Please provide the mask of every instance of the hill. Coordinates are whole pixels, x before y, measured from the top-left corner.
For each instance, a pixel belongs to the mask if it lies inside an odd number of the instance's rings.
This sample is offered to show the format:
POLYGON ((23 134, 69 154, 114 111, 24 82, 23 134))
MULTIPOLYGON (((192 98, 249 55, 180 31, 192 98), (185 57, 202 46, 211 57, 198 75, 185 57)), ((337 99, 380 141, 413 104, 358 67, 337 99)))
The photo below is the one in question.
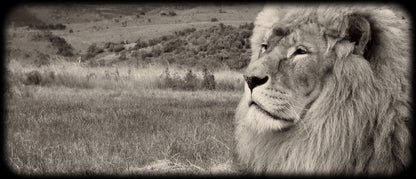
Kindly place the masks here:
POLYGON ((25 5, 15 9, 10 15, 8 21, 14 21, 14 28, 7 28, 7 53, 10 58, 27 61, 29 63, 34 63, 39 60, 39 55, 51 59, 56 56, 64 58, 69 61, 77 61, 81 55, 84 61, 91 65, 123 65, 156 63, 181 65, 198 67, 205 63, 214 68, 225 67, 233 69, 238 69, 246 63, 249 51, 249 45, 248 38, 250 33, 247 25, 253 21, 256 13, 263 7, 257 4, 239 5, 207 4, 172 4, 164 5, 155 3, 153 4, 106 4, 102 5, 88 4, 25 5), (89 47, 103 48, 103 51, 88 57, 89 47), (118 45, 119 49, 122 44, 123 49, 112 51, 104 47, 109 44, 118 45), (40 29, 33 25, 34 21, 45 25, 46 29, 40 29), (29 16, 37 20, 30 21, 22 20, 29 16), (240 64, 233 65, 237 59, 243 59, 240 64), (147 43, 147 45, 140 47, 135 44, 147 43), (215 49, 214 44, 221 47, 215 49), (48 28, 58 26, 63 28, 48 28))
POLYGON ((23 26, 27 26, 31 24, 35 25, 41 24, 45 24, 45 22, 41 20, 32 13, 25 7, 13 7, 9 12, 8 16, 6 17, 7 19, 7 24, 13 24, 13 26, 19 27, 23 26))
POLYGON ((141 66, 150 64, 175 65, 202 68, 206 67, 213 68, 219 68, 224 67, 235 70, 239 70, 248 64, 250 55, 250 43, 249 38, 252 33, 253 24, 244 24, 237 27, 220 23, 207 29, 196 30, 195 28, 188 28, 181 31, 176 31, 171 34, 147 40, 140 39, 133 43, 124 45, 122 44, 108 43, 101 47, 94 44, 89 47, 87 52, 83 57, 83 61, 97 65, 105 65, 117 63, 132 64, 141 66), (115 51, 117 55, 112 55, 115 51))

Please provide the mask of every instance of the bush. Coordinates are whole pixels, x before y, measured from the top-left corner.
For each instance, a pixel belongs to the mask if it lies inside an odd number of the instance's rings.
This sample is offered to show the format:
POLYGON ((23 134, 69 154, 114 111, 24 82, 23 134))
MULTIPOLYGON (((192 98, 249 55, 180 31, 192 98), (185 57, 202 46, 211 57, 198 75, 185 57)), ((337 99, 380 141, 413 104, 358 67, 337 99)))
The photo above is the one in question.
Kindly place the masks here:
POLYGON ((171 52, 178 48, 179 47, 181 47, 186 44, 186 41, 184 41, 180 39, 174 39, 176 40, 172 40, 164 44, 164 47, 163 52, 171 52))
POLYGON ((226 63, 229 68, 233 70, 238 70, 242 69, 248 65, 250 61, 250 60, 249 56, 240 56, 240 57, 227 60, 226 63))
POLYGON ((120 44, 116 44, 118 45, 114 45, 112 49, 112 51, 116 52, 120 52, 120 51, 124 50, 124 45, 120 44))
POLYGON ((208 70, 205 66, 203 70, 203 78, 201 86, 203 89, 214 90, 215 90, 216 86, 215 79, 214 75, 209 71, 208 70))
POLYGON ((251 32, 254 28, 254 23, 246 23, 244 24, 239 26, 239 29, 246 29, 250 31, 251 32))
POLYGON ((115 44, 116 43, 111 42, 107 42, 104 44, 104 48, 107 49, 112 49, 115 44))
POLYGON ((60 23, 59 23, 54 26, 55 30, 63 30, 67 27, 66 26, 60 23))
POLYGON ((162 51, 161 47, 157 46, 154 46, 151 51, 153 57, 157 57, 161 55, 162 51))
POLYGON ((119 57, 119 60, 122 61, 128 60, 127 56, 126 58, 126 53, 121 53, 119 57))
POLYGON ((148 43, 140 40, 139 38, 135 43, 136 43, 135 47, 133 48, 138 49, 148 47, 148 43))
POLYGON ((31 28, 41 30, 62 30, 66 29, 66 26, 60 23, 56 24, 39 24, 31 25, 30 23, 29 28, 31 28))
POLYGON ((40 72, 36 71, 38 70, 33 70, 35 71, 32 71, 26 74, 26 84, 29 85, 38 85, 40 84, 42 80, 42 76, 41 76, 40 72))
POLYGON ((192 70, 189 69, 183 81, 183 84, 182 89, 187 90, 193 90, 197 89, 198 85, 198 80, 196 76, 192 71, 192 70))
POLYGON ((173 11, 169 11, 168 14, 170 16, 176 16, 177 14, 173 11))
POLYGON ((203 72, 204 74, 203 79, 199 79, 196 75, 192 70, 188 69, 186 74, 184 78, 182 78, 176 74, 171 75, 169 71, 169 68, 166 68, 164 72, 165 73, 161 75, 162 77, 160 83, 159 82, 158 87, 163 89, 166 88, 170 88, 174 90, 196 90, 200 89, 205 90, 214 90, 215 88, 215 80, 214 75, 205 68, 203 72))
POLYGON ((67 56, 73 56, 73 50, 72 46, 68 44, 64 38, 60 37, 50 34, 46 35, 48 36, 49 40, 52 44, 52 46, 56 47, 58 49, 57 53, 58 55, 67 56))
POLYGON ((49 65, 50 63, 50 56, 46 54, 42 53, 39 53, 37 56, 37 57, 34 62, 35 66, 40 67, 44 65, 49 65))
POLYGON ((103 48, 101 48, 97 47, 96 43, 94 43, 90 45, 87 50, 85 57, 87 59, 95 57, 98 54, 104 52, 103 48))
POLYGON ((122 23, 122 27, 127 27, 127 21, 123 21, 122 23))
POLYGON ((219 20, 216 18, 211 18, 211 22, 217 22, 219 20))

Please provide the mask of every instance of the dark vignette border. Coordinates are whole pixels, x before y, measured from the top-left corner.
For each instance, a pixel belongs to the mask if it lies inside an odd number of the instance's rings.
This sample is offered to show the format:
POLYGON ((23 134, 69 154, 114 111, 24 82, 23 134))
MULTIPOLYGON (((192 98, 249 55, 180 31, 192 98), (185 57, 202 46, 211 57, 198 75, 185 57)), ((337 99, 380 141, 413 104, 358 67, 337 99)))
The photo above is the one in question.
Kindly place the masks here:
MULTIPOLYGON (((6 144, 6 131, 7 103, 5 93, 7 88, 6 65, 6 45, 5 40, 6 36, 5 32, 9 13, 15 8, 22 5, 31 4, 67 4, 80 3, 91 4, 114 3, 165 3, 195 3, 199 5, 210 4, 245 4, 278 2, 287 3, 304 3, 311 4, 324 3, 328 4, 351 3, 379 4, 390 3, 398 5, 408 13, 410 18, 409 21, 413 31, 414 29, 414 15, 411 1, 405 1, 392 2, 388 1, 368 1, 364 2, 360 1, 308 1, 303 0, 299 1, 264 0, 260 1, 248 0, 226 0, 228 1, 212 0, 207 1, 197 0, 192 1, 188 0, 175 0, 171 1, 165 0, 142 0, 138 1, 126 0, 117 1, 103 0, 99 1, 95 0, 84 1, 76 0, 52 1, 44 0, 34 1, 36 2, 25 0, 14 0, 7 3, 2 2, 1 11, 2 24, 1 33, 2 31, 0 50, 1 59, 0 72, 1 83, 0 87, 2 95, 0 96, 1 100, 0 104, 2 113, 1 118, 1 126, 2 126, 0 135, 2 146, 0 149, 1 160, 0 165, 1 176, 16 178, 52 178, 56 177, 63 178, 85 178, 89 177, 106 178, 133 178, 141 177, 150 178, 171 177, 175 178, 190 177, 233 177, 237 178, 242 177, 257 177, 248 175, 238 176, 224 176, 220 175, 214 176, 208 176, 186 175, 154 176, 142 175, 144 176, 134 175, 119 176, 115 175, 86 175, 88 174, 73 175, 19 175, 13 172, 7 163, 5 146, 6 144)), ((411 131, 413 137, 413 141, 411 149, 412 153, 412 164, 403 172, 394 177, 403 178, 411 177, 415 169, 414 164, 415 157, 414 150, 414 126, 413 117, 415 109, 414 108, 414 87, 415 81, 414 74, 415 64, 414 62, 415 58, 413 49, 414 45, 415 37, 414 33, 411 33, 411 56, 412 62, 411 81, 411 96, 412 100, 411 113, 412 118, 410 119, 411 131)), ((346 176, 318 176, 321 177, 329 177, 342 178, 346 176)), ((299 178, 308 178, 311 176, 299 176, 299 178)), ((386 176, 371 176, 378 178, 383 178, 386 176)), ((289 176, 276 176, 274 177, 285 178, 289 176)))

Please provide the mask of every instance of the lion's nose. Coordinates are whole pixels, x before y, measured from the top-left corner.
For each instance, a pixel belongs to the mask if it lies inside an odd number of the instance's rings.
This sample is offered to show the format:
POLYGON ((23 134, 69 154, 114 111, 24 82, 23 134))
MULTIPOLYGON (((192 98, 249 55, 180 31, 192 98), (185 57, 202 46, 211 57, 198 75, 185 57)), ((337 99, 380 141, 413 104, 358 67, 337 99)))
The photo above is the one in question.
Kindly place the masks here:
POLYGON ((268 76, 266 76, 262 78, 261 78, 254 76, 249 76, 243 75, 244 78, 247 83, 249 88, 252 92, 254 88, 261 85, 266 83, 268 79, 268 76))

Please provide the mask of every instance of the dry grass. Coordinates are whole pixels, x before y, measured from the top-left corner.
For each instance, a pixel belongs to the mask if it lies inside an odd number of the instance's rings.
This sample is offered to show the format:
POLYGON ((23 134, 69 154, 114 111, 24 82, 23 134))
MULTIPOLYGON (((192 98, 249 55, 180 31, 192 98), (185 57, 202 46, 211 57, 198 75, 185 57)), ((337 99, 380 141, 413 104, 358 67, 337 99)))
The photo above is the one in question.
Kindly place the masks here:
MULTIPOLYGON (((161 83, 165 83, 164 76, 166 67, 160 66, 150 66, 146 68, 137 68, 125 66, 115 67, 98 67, 92 68, 81 64, 68 62, 58 59, 54 59, 55 63, 39 67, 35 67, 30 65, 25 65, 17 61, 13 60, 8 64, 8 68, 11 73, 11 80, 12 84, 19 83, 27 83, 27 74, 30 72, 35 70, 41 72, 43 83, 40 83, 47 86, 64 86, 74 88, 92 88, 115 89, 155 89, 165 85, 161 85, 161 83)), ((215 80, 219 90, 226 91, 241 91, 243 88, 243 82, 241 73, 227 70, 222 70, 214 72, 215 80)), ((184 78, 188 70, 171 67, 169 69, 170 75, 184 78)), ((198 79, 202 79, 203 77, 202 71, 194 69, 192 70, 198 79)))
MULTIPOLYGON (((105 70, 112 72, 117 68, 109 67, 90 68, 64 62, 38 68, 27 66, 11 61, 8 68, 12 75, 7 77, 11 80, 11 94, 7 99, 6 138, 6 156, 10 168, 17 173, 26 175, 87 174, 170 174, 174 173, 191 174, 203 174, 228 173, 232 152, 233 116, 241 91, 175 91, 168 89, 159 89, 154 86, 165 68, 159 67, 151 67, 147 69, 131 69, 131 78, 125 78, 128 74, 129 67, 118 67, 120 80, 116 82, 114 75, 109 79, 105 78, 105 70), (63 74, 67 76, 60 85, 56 82, 49 85, 23 85, 24 74, 36 69, 44 75, 48 71, 54 71, 56 75, 63 74), (87 86, 72 86, 64 83, 71 79, 75 81, 84 80, 89 73, 95 73, 97 78, 87 81, 87 86)), ((227 82, 227 76, 237 76, 237 72, 220 72, 216 80, 227 82)), ((187 71, 178 69, 179 74, 187 71)))

